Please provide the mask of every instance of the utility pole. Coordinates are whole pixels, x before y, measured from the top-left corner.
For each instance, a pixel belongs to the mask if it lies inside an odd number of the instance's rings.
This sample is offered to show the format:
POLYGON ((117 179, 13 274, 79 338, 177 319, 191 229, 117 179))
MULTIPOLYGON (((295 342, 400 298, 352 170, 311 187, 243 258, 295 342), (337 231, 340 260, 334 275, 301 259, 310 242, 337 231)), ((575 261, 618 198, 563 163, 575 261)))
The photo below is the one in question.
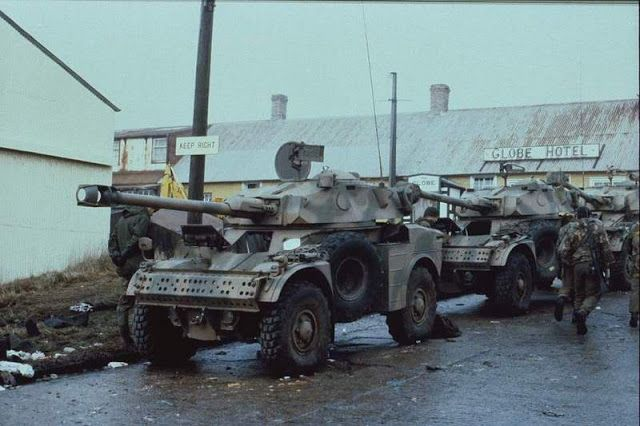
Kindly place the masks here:
MULTIPOLYGON (((201 7, 200 24, 197 57, 192 132, 192 136, 207 136, 208 116, 209 92, 213 15, 216 0, 201 0, 201 7)), ((189 188, 188 186, 189 199, 196 200, 203 200, 205 160, 205 155, 192 155, 190 161, 189 188)), ((200 224, 202 220, 202 213, 188 212, 188 224, 200 224)))
POLYGON ((391 114, 390 121, 391 125, 390 130, 390 145, 389 168, 389 186, 395 186, 396 182, 396 131, 397 101, 397 72, 391 72, 392 80, 392 96, 390 100, 391 102, 391 114))

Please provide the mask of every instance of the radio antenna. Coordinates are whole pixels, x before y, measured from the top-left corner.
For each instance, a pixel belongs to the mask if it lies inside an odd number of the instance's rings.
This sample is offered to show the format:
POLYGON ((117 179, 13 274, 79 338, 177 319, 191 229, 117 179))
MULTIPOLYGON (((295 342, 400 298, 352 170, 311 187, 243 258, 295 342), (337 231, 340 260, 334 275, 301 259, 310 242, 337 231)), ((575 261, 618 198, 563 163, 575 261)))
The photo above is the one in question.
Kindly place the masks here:
POLYGON ((365 8, 362 2, 362 13, 364 32, 364 36, 365 40, 369 75, 371 96, 373 115, 374 121, 378 155, 379 165, 379 170, 380 178, 383 179, 382 163, 380 143, 376 110, 375 104, 374 85, 373 86, 372 71, 367 28, 366 21, 365 8))

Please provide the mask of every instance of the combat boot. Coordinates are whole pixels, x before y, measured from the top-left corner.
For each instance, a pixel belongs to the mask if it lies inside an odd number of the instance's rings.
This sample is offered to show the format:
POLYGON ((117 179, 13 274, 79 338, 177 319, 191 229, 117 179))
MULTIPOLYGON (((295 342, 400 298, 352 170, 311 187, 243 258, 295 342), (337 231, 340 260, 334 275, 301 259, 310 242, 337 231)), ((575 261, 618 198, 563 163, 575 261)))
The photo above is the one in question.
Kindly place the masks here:
POLYGON ((631 313, 631 316, 629 322, 629 326, 635 328, 639 327, 638 326, 639 314, 637 313, 631 313))
POLYGON ((582 311, 578 311, 575 316, 576 318, 577 335, 584 335, 586 334, 588 330, 586 324, 586 317, 587 317, 586 313, 582 311))
POLYGON ((559 297, 556 299, 555 306, 554 315, 555 319, 559 322, 562 321, 565 302, 565 298, 563 297, 559 297))

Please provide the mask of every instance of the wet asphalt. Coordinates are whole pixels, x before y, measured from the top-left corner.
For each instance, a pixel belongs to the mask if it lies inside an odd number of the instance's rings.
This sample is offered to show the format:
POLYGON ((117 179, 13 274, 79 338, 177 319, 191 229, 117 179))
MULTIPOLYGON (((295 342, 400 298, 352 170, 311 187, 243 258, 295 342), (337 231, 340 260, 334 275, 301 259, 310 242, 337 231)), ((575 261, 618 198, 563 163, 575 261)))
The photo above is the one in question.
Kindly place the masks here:
POLYGON ((191 365, 177 369, 157 369, 142 363, 117 369, 66 376, 0 392, 0 425, 46 424, 117 425, 126 424, 243 424, 288 423, 483 425, 639 425, 639 330, 628 328, 627 293, 608 293, 589 319, 589 334, 578 337, 566 313, 564 322, 558 323, 552 317, 554 295, 535 295, 529 315, 510 318, 495 316, 489 312, 483 296, 466 296, 439 302, 439 311, 448 315, 462 330, 462 336, 454 339, 431 340, 414 346, 399 347, 390 339, 383 317, 374 316, 336 327, 336 346, 327 367, 310 377, 274 378, 264 371, 256 357, 258 344, 231 344, 199 352, 191 365))

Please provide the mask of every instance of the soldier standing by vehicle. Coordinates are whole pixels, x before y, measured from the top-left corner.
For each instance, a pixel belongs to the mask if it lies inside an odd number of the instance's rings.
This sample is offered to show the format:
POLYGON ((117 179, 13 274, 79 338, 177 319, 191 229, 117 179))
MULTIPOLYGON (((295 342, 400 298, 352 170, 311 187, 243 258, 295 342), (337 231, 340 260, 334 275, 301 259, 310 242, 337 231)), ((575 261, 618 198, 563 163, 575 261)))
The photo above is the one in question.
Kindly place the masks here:
POLYGON ((590 218, 590 211, 587 207, 581 206, 577 210, 578 225, 573 233, 569 234, 561 248, 560 255, 573 264, 573 273, 575 293, 574 300, 574 307, 577 330, 578 335, 583 335, 587 333, 586 319, 589 314, 596 306, 601 296, 602 272, 606 270, 613 259, 607 235, 601 222, 594 218, 590 218))
MULTIPOLYGON (((558 255, 558 263, 561 265, 559 278, 562 282, 562 286, 559 291, 558 297, 556 301, 554 316, 557 321, 561 321, 563 317, 564 304, 573 297, 574 289, 573 266, 569 258, 563 258, 558 255)), ((556 247, 556 256, 560 253, 562 246, 567 238, 573 234, 578 226, 578 222, 575 220, 575 216, 571 213, 561 213, 561 227, 558 233, 558 237, 556 247)))
MULTIPOLYGON (((125 206, 122 217, 118 219, 112 230, 109 240, 109 254, 114 264, 117 268, 117 273, 122 279, 122 284, 125 290, 134 273, 137 271, 140 263, 144 260, 141 252, 138 246, 138 240, 147 235, 150 222, 150 214, 146 208, 133 206, 125 206)), ((131 303, 123 293, 118 302, 117 309, 118 324, 121 336, 126 346, 130 347, 132 344, 128 323, 128 313, 131 308, 131 303)))
POLYGON ((640 227, 637 223, 631 232, 632 238, 632 244, 631 246, 633 262, 632 285, 632 291, 630 297, 629 310, 631 315, 629 322, 629 326, 634 328, 638 327, 639 314, 640 272, 640 227))
POLYGON ((416 220, 416 224, 429 228, 433 228, 435 224, 439 218, 439 213, 436 207, 431 206, 427 207, 422 217, 416 220))

